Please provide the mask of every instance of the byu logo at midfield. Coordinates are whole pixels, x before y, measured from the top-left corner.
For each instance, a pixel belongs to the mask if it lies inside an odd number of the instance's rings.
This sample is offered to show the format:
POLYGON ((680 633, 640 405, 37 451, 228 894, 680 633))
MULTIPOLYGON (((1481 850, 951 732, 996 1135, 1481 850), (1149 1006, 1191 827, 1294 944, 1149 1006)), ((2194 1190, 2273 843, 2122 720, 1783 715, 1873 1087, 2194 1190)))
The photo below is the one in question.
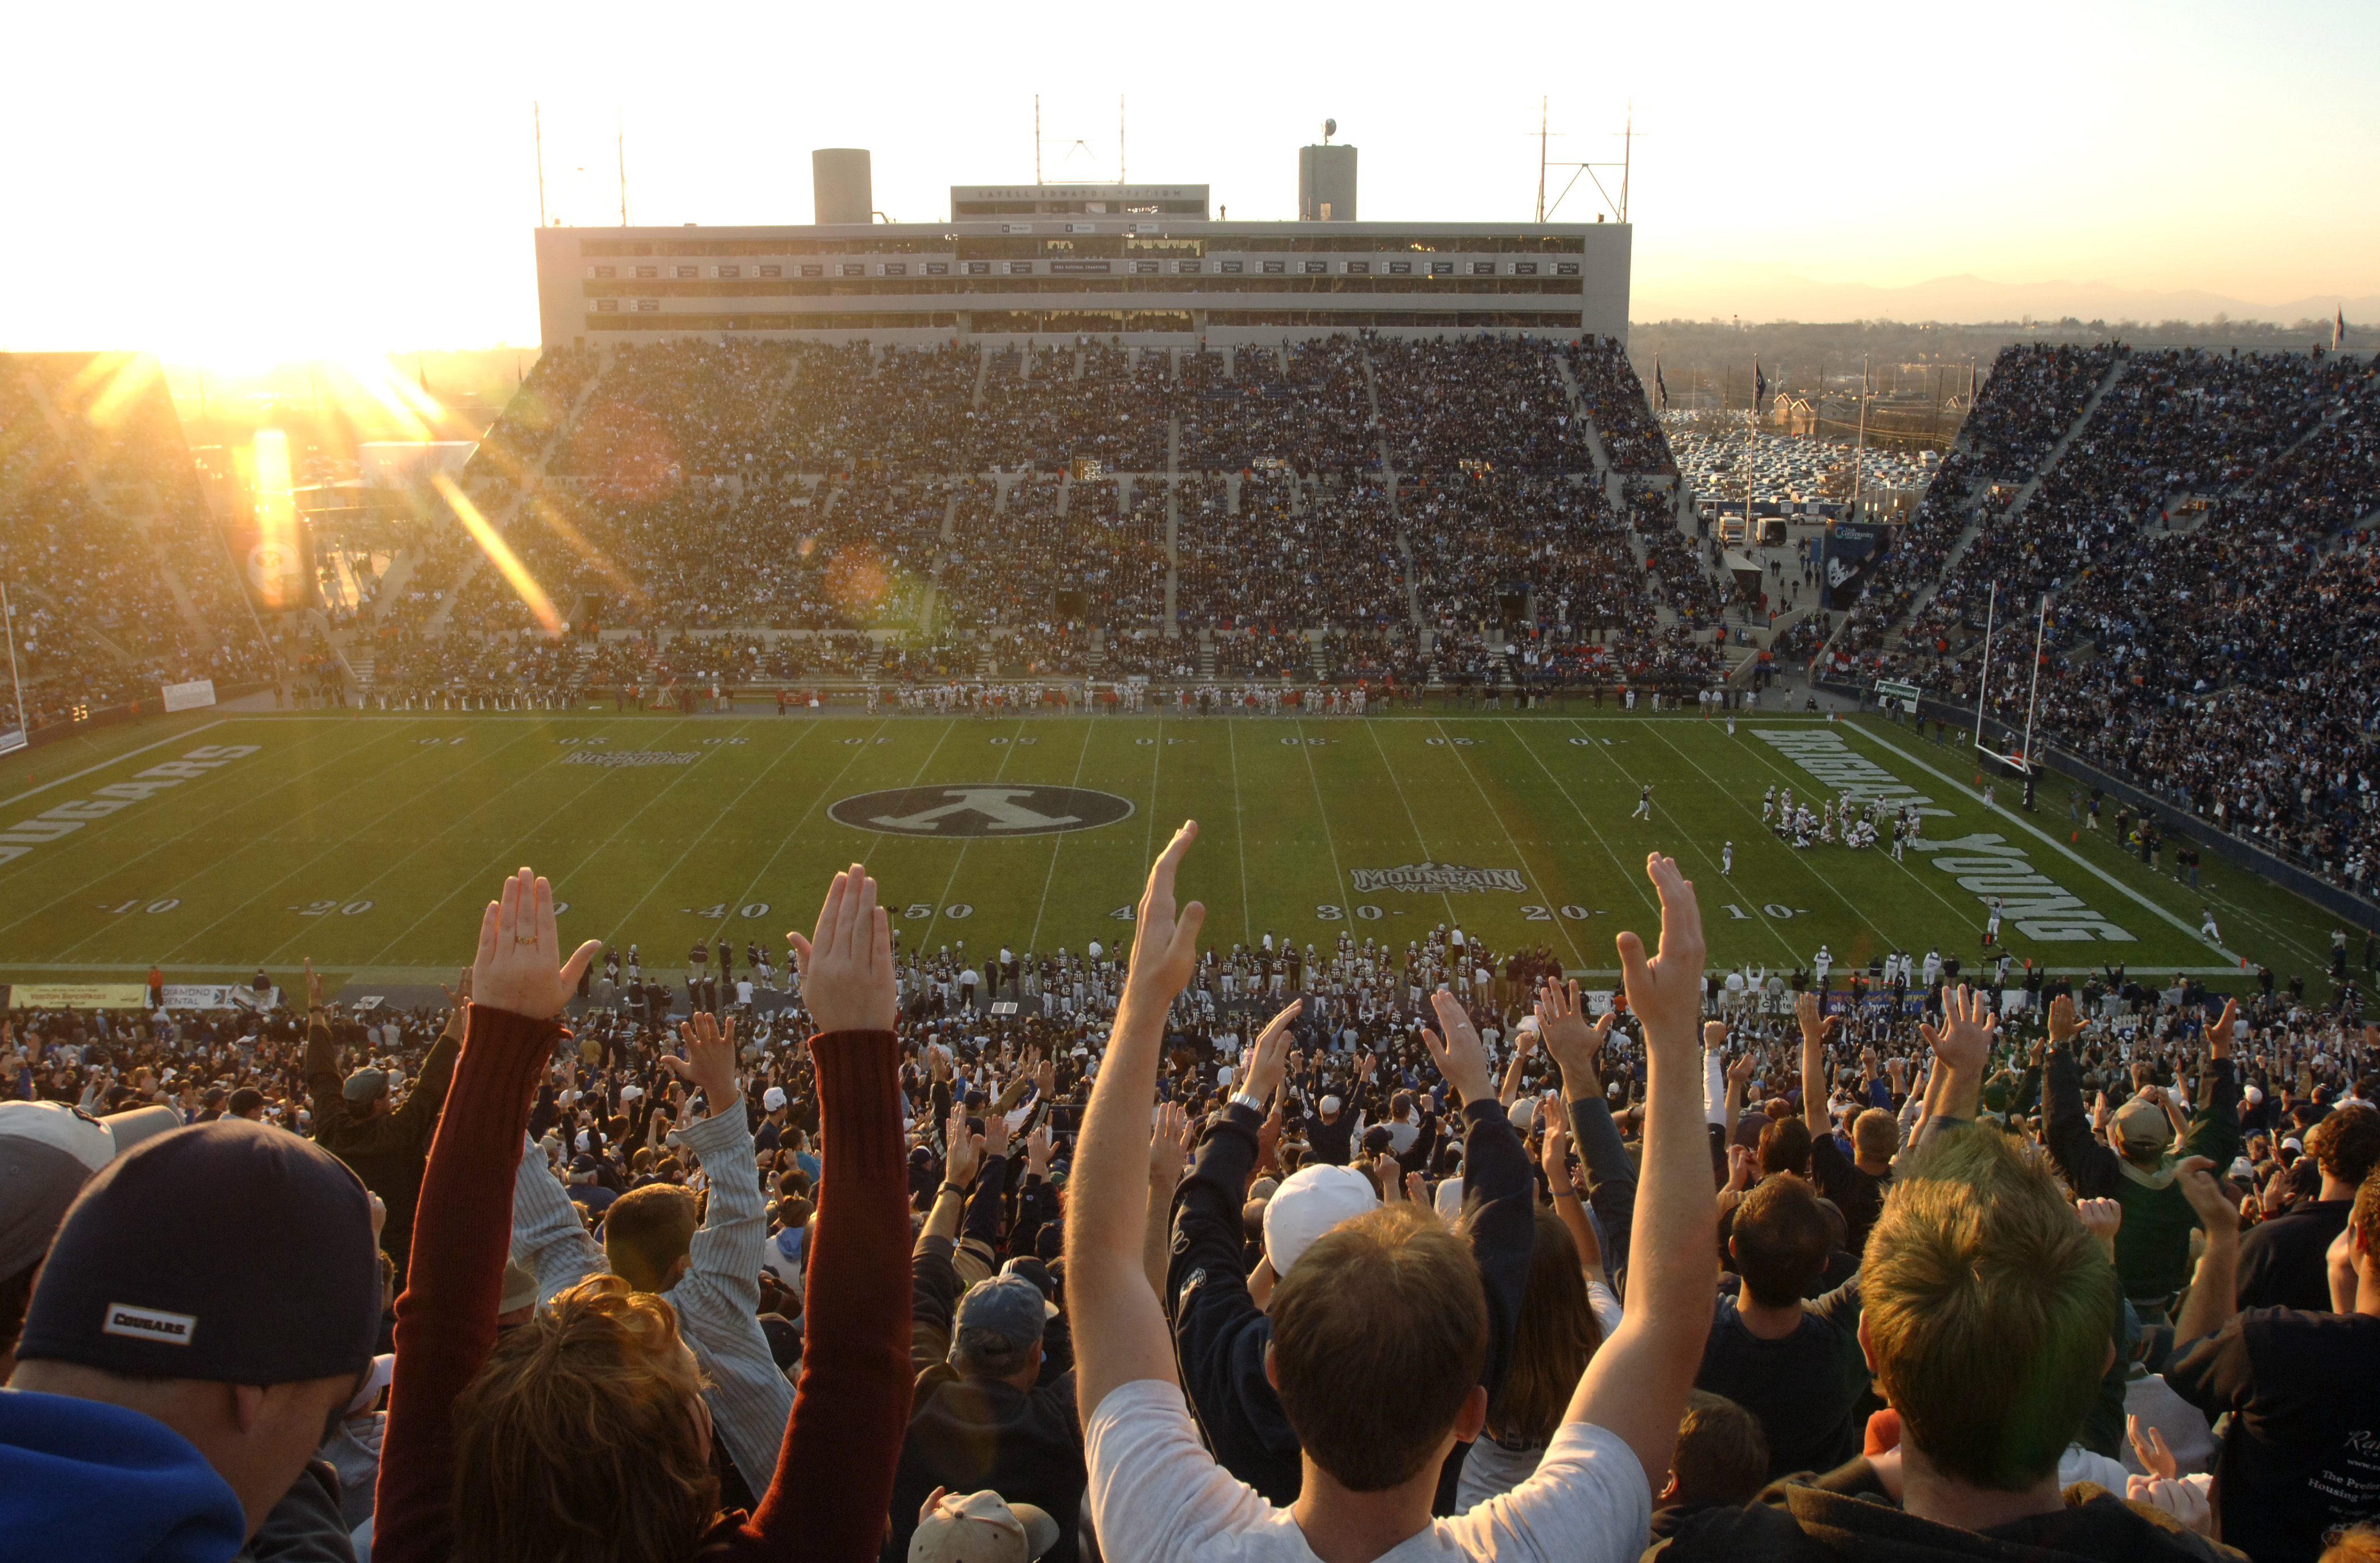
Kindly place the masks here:
POLYGON ((866 794, 838 801, 828 811, 830 818, 845 826, 881 832, 945 839, 1022 836, 1093 829, 1128 818, 1135 809, 1130 800, 1111 794, 1073 787, 986 783, 928 786, 866 794))

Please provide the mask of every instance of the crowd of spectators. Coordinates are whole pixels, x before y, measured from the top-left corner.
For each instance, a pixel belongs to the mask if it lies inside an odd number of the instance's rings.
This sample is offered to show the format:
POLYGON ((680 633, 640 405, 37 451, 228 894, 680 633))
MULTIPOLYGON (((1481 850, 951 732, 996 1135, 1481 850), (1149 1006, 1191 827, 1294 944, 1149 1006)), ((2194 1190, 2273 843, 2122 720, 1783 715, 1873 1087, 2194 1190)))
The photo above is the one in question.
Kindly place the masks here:
MULTIPOLYGON (((1901 677, 1969 702, 1982 679, 1985 610, 1995 584, 1999 604, 1985 714, 2021 732, 2031 706, 2036 735, 2359 895, 2374 890, 2375 839, 2366 756, 2376 715, 2365 695, 2380 664, 2368 603, 2374 578, 2367 541, 2349 528, 2380 509, 2380 382, 2365 360, 2312 354, 2221 355, 2180 351, 2125 354, 2113 383, 2021 511, 1983 514, 1976 537, 1917 616, 1886 631, 1941 553, 1922 547, 1888 563, 1830 650, 1831 667, 1855 678, 1901 677), (2037 702, 2030 670, 2035 607, 2047 600, 2037 702)), ((2001 397, 2079 413, 2084 386, 2108 376, 2097 357, 2010 352, 1976 410, 1993 442, 1978 462, 2029 474, 2059 435, 2052 413, 2024 418, 2000 410, 2001 397)))
POLYGON ((271 668, 222 534, 208 517, 167 388, 152 361, 127 355, 0 354, 0 576, 8 586, 16 656, 27 721, 36 729, 159 698, 159 685, 201 678, 227 685, 264 679, 271 668), (190 608, 187 614, 168 581, 168 571, 190 608))
POLYGON ((1667 857, 1650 859, 1660 937, 1619 936, 1621 993, 1582 994, 1549 947, 1492 952, 1445 923, 1409 940, 1203 942, 1194 824, 1157 861, 1123 946, 1040 952, 910 943, 856 865, 787 952, 706 939, 685 959, 558 939, 551 888, 524 867, 488 903, 451 1007, 345 1009, 310 972, 282 1006, 262 973, 239 1010, 14 1012, 0 1050, 0 1516, 25 1557, 733 1558, 1443 1557, 1548 1559, 2029 1557, 2113 1563, 2361 1563, 2380 1503, 2362 1479, 2380 1349, 2380 1043, 2338 1007, 2102 974, 1965 987, 1930 959, 1926 973, 1706 971, 1698 897, 1667 857))
POLYGON ((1620 344, 1606 339, 1577 345, 1569 355, 1582 406, 1600 437, 1612 469, 1633 476, 1675 476, 1677 466, 1659 425, 1649 407, 1646 390, 1620 344))
POLYGON ((1593 464, 1578 430, 1569 394, 1555 365, 1555 344, 1482 337, 1444 340, 1376 340, 1368 347, 1380 409, 1379 429, 1390 460, 1400 472, 1448 473, 1457 468, 1554 475, 1591 469, 1593 464))

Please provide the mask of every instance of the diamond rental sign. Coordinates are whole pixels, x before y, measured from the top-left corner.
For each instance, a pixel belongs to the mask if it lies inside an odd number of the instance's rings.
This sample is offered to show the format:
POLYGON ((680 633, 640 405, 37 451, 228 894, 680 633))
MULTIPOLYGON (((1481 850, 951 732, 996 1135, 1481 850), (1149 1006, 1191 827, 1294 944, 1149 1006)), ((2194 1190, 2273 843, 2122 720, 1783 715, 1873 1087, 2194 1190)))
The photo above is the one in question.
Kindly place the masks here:
POLYGON ((1524 892, 1527 887, 1517 869, 1484 868, 1426 862, 1384 869, 1357 868, 1352 871, 1353 889, 1357 892, 1399 891, 1437 894, 1492 891, 1524 892))
POLYGON ((847 827, 883 833, 940 839, 992 838, 1045 834, 1094 829, 1124 820, 1135 812, 1131 800, 1105 792, 1062 786, 963 783, 918 787, 865 794, 837 801, 827 810, 831 818, 847 827))

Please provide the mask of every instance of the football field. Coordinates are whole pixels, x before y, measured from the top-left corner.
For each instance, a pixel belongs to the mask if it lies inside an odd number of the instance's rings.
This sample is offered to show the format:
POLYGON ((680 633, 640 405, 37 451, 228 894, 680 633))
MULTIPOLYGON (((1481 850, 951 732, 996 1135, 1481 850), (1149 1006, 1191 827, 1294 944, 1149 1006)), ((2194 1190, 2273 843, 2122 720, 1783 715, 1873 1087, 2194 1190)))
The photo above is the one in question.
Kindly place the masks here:
POLYGON ((106 731, 0 760, 0 794, 14 805, 0 846, 0 980, 130 980, 157 962, 174 981, 226 981, 263 965, 283 976, 307 957, 334 976, 421 982, 468 960, 480 905, 505 871, 526 862, 553 878, 566 937, 639 944, 649 972, 674 973, 697 938, 763 942, 781 960, 785 928, 808 926, 832 868, 859 859, 878 877, 907 949, 1052 951, 1123 936, 1150 856, 1183 818, 1202 824, 1184 890, 1207 904, 1208 942, 1250 941, 1267 932, 1321 947, 1343 930, 1401 946, 1448 922, 1499 951, 1542 943, 1574 972, 1609 974, 1616 931, 1658 927, 1644 856, 1673 852, 1699 887, 1714 963, 1793 968, 1827 946, 1839 974, 1889 948, 1981 958, 1985 896, 2003 901, 2009 950, 2068 971, 2119 961, 2140 973, 2236 973, 2240 956, 2318 979, 2326 963, 2328 920, 2306 903, 2211 857, 2204 892, 2154 874, 2091 834, 2070 846, 2064 782, 2044 786, 2039 814, 1985 807, 1965 756, 1882 722, 1749 714, 1733 732, 1694 714, 1439 712, 1359 719, 541 713, 196 714, 106 731), (1918 849, 1791 848, 1761 826, 1761 794, 1772 785, 1804 798, 1886 795, 1929 810, 1918 849), (2200 936, 2200 906, 2215 907, 2224 946, 2200 936), (1631 817, 1650 782, 1651 818, 1631 817))

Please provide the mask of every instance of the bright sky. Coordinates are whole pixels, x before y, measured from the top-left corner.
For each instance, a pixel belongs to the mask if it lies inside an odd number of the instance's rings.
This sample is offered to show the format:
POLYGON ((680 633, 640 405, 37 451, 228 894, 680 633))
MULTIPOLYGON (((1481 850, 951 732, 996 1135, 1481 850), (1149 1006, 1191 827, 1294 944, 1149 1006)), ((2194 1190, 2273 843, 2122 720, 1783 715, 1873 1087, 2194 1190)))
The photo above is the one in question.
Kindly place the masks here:
MULTIPOLYGON (((569 224, 618 221, 614 124, 625 127, 631 216, 646 224, 808 222, 812 147, 871 148, 877 206, 899 220, 941 220, 950 184, 1029 179, 1037 90, 1050 178, 1112 177, 1120 92, 1129 94, 1129 174, 1209 183, 1235 219, 1293 215, 1296 150, 1330 114, 1359 149, 1365 218, 1528 219, 1536 193, 1538 98, 1550 97, 1557 159, 1613 159, 1633 99, 1637 295, 1689 290, 1692 313, 1730 313, 1730 273, 1781 265, 1814 280, 1899 285, 1966 272, 2004 283, 2065 280, 2216 292, 2259 302, 2380 294, 2378 6, 2368 0, 2010 0, 1979 8, 1847 0, 1825 8, 1714 0, 1696 6, 1195 7, 1101 5, 843 6, 480 4, 384 9, 268 2, 252 7, 34 6, 13 17, 0 141, 11 149, 0 294, 0 348, 133 348, 229 369, 279 358, 534 341, 532 101, 542 102, 548 209, 569 224)), ((1597 198, 1582 181, 1557 215, 1591 219, 1597 198)))

